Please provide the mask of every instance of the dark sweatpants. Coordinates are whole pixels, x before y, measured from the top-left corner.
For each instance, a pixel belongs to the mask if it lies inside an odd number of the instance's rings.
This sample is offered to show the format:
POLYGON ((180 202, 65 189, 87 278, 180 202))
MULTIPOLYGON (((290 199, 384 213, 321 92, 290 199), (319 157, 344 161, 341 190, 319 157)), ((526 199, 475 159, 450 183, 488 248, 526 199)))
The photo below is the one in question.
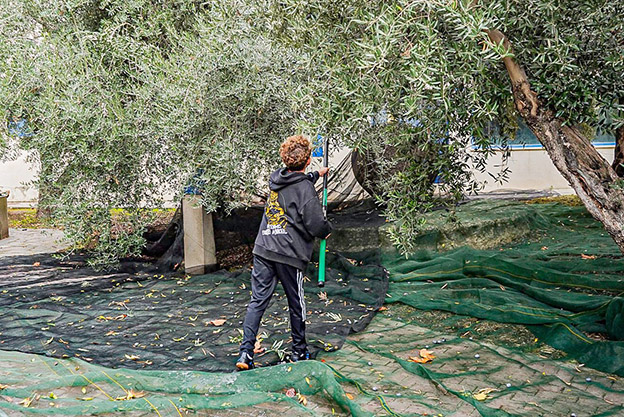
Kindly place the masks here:
POLYGON ((303 274, 301 270, 289 265, 268 260, 254 254, 253 268, 251 278, 252 296, 249 304, 244 322, 244 336, 240 348, 241 352, 245 351, 252 355, 261 319, 273 295, 278 279, 281 282, 288 300, 292 335, 292 346, 294 352, 303 352, 307 346, 305 338, 305 323, 306 315, 303 284, 303 274))

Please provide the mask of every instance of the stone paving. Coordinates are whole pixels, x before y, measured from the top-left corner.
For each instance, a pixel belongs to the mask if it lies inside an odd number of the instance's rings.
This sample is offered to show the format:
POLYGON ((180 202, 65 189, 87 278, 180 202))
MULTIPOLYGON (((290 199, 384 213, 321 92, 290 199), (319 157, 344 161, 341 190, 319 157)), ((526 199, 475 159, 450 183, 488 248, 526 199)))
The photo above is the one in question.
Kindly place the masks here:
POLYGON ((362 389, 346 388, 363 407, 377 416, 394 415, 451 416, 469 416, 492 415, 500 409, 513 416, 624 416, 624 379, 580 366, 571 362, 544 359, 537 355, 524 353, 450 334, 437 334, 425 328, 405 323, 379 314, 364 332, 351 336, 345 346, 338 352, 320 356, 324 361, 345 376, 358 382, 362 389), (406 361, 411 356, 418 356, 418 351, 426 346, 436 357, 433 361, 422 365, 406 361), (382 408, 378 396, 382 397, 388 408, 382 408), (444 344, 433 344, 433 340, 445 340, 444 344), (477 400, 480 394, 487 393, 482 401, 477 400))
MULTIPOLYGON (((395 306, 390 306, 388 313, 379 313, 365 331, 351 336, 340 351, 320 354, 317 358, 335 370, 347 397, 374 416, 423 416, 462 417, 499 415, 516 416, 624 416, 624 380, 565 360, 555 360, 489 343, 437 332, 420 325, 411 324, 388 314, 395 306), (419 349, 427 347, 436 357, 430 362, 422 365, 406 360, 411 356, 418 356, 419 349)), ((232 410, 196 411, 183 415, 232 417, 245 416, 322 416, 349 415, 333 403, 330 396, 317 395, 310 398, 306 408, 284 402, 270 403, 232 410)), ((56 251, 63 248, 62 233, 57 230, 35 230, 11 229, 11 238, 0 241, 0 256, 26 255, 56 251)), ((15 352, 16 361, 0 363, 0 387, 3 375, 9 375, 11 367, 28 366, 32 357, 15 352)), ((28 415, 33 414, 0 410, 0 417, 28 415)), ((122 414, 126 416, 144 416, 156 414, 136 411, 122 414)), ((79 388, 69 386, 67 393, 80 397, 79 388)), ((173 409, 166 413, 162 410, 158 415, 178 415, 173 409)), ((24 381, 25 386, 32 382, 24 381)))
POLYGON ((0 240, 0 257, 5 256, 16 256, 31 255, 45 253, 53 253, 61 250, 67 248, 68 244, 63 238, 63 231, 56 229, 12 229, 9 230, 9 237, 5 239, 0 240))

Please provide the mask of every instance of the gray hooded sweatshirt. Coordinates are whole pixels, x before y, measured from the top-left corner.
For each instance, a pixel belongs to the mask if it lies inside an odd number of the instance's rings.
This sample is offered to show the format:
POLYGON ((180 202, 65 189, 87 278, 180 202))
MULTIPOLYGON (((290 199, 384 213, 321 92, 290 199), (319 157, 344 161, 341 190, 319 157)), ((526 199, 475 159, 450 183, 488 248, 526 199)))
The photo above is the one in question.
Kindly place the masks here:
POLYGON ((304 271, 313 253, 314 238, 326 238, 332 230, 330 223, 324 218, 323 210, 313 184, 320 178, 318 172, 306 174, 299 172, 291 172, 286 168, 281 168, 271 174, 269 182, 270 194, 266 204, 262 221, 255 243, 253 253, 265 259, 290 265, 304 271))

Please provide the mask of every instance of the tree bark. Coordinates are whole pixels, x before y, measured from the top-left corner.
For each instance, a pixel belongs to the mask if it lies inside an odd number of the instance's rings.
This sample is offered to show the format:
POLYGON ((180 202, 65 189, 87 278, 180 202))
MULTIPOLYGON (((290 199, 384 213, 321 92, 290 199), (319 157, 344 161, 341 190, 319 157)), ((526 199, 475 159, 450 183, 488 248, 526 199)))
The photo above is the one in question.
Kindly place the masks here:
MULTIPOLYGON (((531 90, 529 81, 525 72, 513 57, 505 57, 503 60, 510 79, 515 105, 522 118, 544 147, 556 167, 574 190, 592 216, 603 224, 620 249, 624 254, 624 190, 614 186, 619 178, 615 170, 597 151, 588 139, 576 128, 566 125, 541 103, 536 93, 531 90)), ((486 32, 491 41, 497 44, 501 42, 511 51, 511 45, 508 39, 501 31, 493 29, 486 32)))

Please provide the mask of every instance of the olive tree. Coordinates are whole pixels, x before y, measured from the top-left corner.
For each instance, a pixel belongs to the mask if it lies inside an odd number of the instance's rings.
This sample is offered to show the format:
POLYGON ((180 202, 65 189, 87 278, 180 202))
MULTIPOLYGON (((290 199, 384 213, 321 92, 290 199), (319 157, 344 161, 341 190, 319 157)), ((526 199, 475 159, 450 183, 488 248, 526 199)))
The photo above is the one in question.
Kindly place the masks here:
POLYGON ((261 179, 278 163, 276 143, 293 132, 296 117, 291 102, 301 72, 290 70, 298 60, 289 49, 279 48, 257 33, 250 35, 256 10, 242 2, 222 2, 135 0, 14 0, 0 5, 0 107, 8 123, 3 131, 0 147, 29 150, 41 169, 38 183, 41 193, 40 206, 49 208, 78 247, 93 247, 95 264, 109 264, 122 256, 138 254, 143 244, 142 233, 153 207, 161 207, 167 196, 180 196, 186 185, 201 183, 203 204, 208 210, 229 209, 249 201, 257 191, 261 179), (12 121, 25 121, 28 134, 16 135, 10 128, 12 121))
POLYGON ((453 0, 387 1, 267 0, 263 9, 275 39, 305 50, 321 75, 317 84, 308 84, 301 98, 309 112, 307 120, 337 134, 353 146, 374 148, 389 144, 395 149, 393 163, 380 164, 379 169, 385 172, 381 199, 387 202, 387 215, 398 222, 395 237, 404 250, 410 250, 410 241, 417 229, 421 210, 429 207, 436 190, 458 199, 471 183, 470 170, 481 167, 493 144, 492 126, 499 126, 503 142, 516 134, 519 118, 530 128, 549 154, 554 164, 576 192, 591 214, 602 224, 624 252, 624 184, 615 171, 622 172, 622 148, 624 141, 624 8, 621 2, 599 0, 507 0, 503 1, 453 0), (613 167, 590 144, 592 132, 607 131, 617 136, 619 153, 613 167), (395 123, 384 123, 371 134, 371 116, 388 113, 395 123), (444 181, 440 187, 433 187, 428 178, 431 169, 437 170, 444 181))

